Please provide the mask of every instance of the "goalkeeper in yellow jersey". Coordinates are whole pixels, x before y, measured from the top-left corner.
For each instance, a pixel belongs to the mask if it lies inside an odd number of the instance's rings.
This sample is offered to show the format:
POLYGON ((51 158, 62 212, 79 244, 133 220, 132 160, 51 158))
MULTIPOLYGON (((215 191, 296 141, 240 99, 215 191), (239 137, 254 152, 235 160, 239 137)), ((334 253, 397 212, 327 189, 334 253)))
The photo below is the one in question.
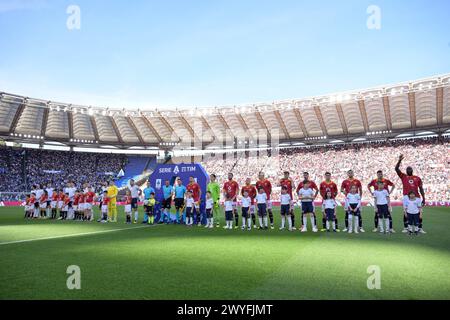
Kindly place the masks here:
POLYGON ((109 200, 108 207, 108 221, 113 222, 117 222, 117 207, 116 200, 117 202, 118 189, 115 184, 113 180, 111 180, 107 189, 107 195, 110 201, 109 200))
POLYGON ((220 194, 221 192, 219 184, 216 181, 216 175, 211 173, 210 178, 210 183, 208 183, 207 188, 207 192, 211 192, 211 197, 213 201, 212 216, 213 216, 212 220, 216 222, 216 226, 218 227, 220 226, 219 219, 221 214, 220 203, 219 204, 220 198, 220 194))

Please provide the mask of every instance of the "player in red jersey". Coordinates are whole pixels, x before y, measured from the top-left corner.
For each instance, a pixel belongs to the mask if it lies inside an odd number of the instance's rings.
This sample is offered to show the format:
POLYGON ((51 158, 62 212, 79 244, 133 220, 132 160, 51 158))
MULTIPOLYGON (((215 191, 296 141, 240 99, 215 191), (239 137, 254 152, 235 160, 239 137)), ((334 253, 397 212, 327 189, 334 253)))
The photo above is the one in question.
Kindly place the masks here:
POLYGON ((86 218, 88 221, 92 221, 94 219, 92 209, 94 201, 96 196, 91 187, 89 186, 87 187, 87 191, 85 194, 85 203, 84 207, 86 214, 86 218))
MULTIPOLYGON (((72 207, 74 214, 74 220, 78 220, 79 216, 78 208, 79 198, 79 193, 77 189, 74 194, 72 203, 72 207)), ((68 215, 69 217, 69 214, 68 215)))
POLYGON ((34 204, 35 204, 37 200, 36 201, 36 196, 34 192, 32 192, 29 201, 30 205, 29 210, 30 210, 29 212, 29 216, 27 217, 31 218, 35 218, 34 213, 34 204))
POLYGON ((62 219, 64 220, 69 219, 73 219, 72 214, 72 212, 70 216, 69 215, 69 204, 72 202, 70 198, 69 193, 65 193, 64 198, 63 207, 63 211, 62 219))
POLYGON ((58 190, 56 189, 55 189, 52 195, 51 200, 51 219, 56 219, 57 211, 57 207, 59 196, 58 190))
POLYGON ((261 187, 262 188, 266 194, 267 198, 267 209, 269 216, 271 227, 271 229, 274 229, 274 223, 272 207, 272 202, 270 196, 271 196, 272 188, 271 182, 267 179, 265 178, 265 174, 261 170, 258 175, 258 180, 256 183, 256 188, 258 191, 261 187))
MULTIPOLYGON (((406 200, 407 202, 409 192, 414 192, 416 196, 422 199, 422 207, 425 206, 425 195, 421 178, 417 176, 413 175, 413 169, 409 165, 406 169, 406 175, 400 169, 401 162, 404 158, 403 154, 399 156, 399 159, 395 167, 395 170, 402 182, 403 188, 403 208, 405 205, 406 200)), ((401 232, 405 233, 408 232, 407 228, 408 224, 406 212, 404 212, 404 230, 401 232)), ((423 230, 422 217, 419 220, 419 233, 427 233, 423 230)))
MULTIPOLYGON (((326 199, 326 196, 327 192, 331 192, 331 199, 335 199, 338 193, 338 189, 336 183, 334 183, 331 179, 331 173, 326 171, 325 176, 325 180, 320 184, 319 189, 320 194, 322 198, 322 199, 326 199)), ((323 227, 321 230, 322 232, 326 231, 326 218, 325 214, 322 218, 322 221, 323 227)), ((339 232, 337 216, 336 216, 335 220, 336 230, 338 232, 339 232)))
POLYGON ((24 218, 30 218, 32 217, 33 207, 34 202, 30 202, 35 200, 35 199, 31 197, 35 196, 33 194, 31 195, 27 194, 26 196, 25 205, 25 213, 24 218))
POLYGON ((194 201, 194 209, 193 207, 194 212, 192 214, 196 216, 196 222, 198 226, 201 226, 201 215, 200 208, 201 190, 199 185, 195 180, 194 176, 190 176, 189 179, 189 183, 186 188, 186 190, 192 192, 192 196, 194 201))
POLYGON ((239 191, 239 187, 238 183, 234 180, 233 179, 233 173, 229 172, 231 173, 228 173, 228 179, 229 180, 224 183, 223 188, 224 197, 226 200, 228 195, 229 196, 233 204, 233 213, 235 220, 235 224, 234 228, 237 229, 239 221, 239 217, 237 209, 237 196, 239 191))
POLYGON ((125 204, 124 207, 124 211, 126 215, 126 224, 131 224, 131 212, 132 210, 131 205, 132 201, 131 192, 130 190, 127 190, 124 199, 125 204))
POLYGON ((58 195, 58 204, 59 216, 58 220, 64 219, 63 218, 63 214, 65 195, 63 189, 60 189, 58 195))
MULTIPOLYGON (((296 195, 298 196, 300 189, 302 189, 303 188, 305 183, 308 182, 309 182, 309 187, 314 190, 315 190, 314 200, 313 199, 313 204, 314 206, 314 201, 316 198, 319 193, 319 189, 314 181, 310 180, 309 175, 309 173, 305 171, 304 173, 303 171, 303 176, 304 180, 299 183, 296 190, 296 195)), ((295 229, 294 216, 292 216, 292 219, 293 229, 295 229)), ((316 221, 315 213, 314 211, 313 216, 314 214, 314 218, 316 221)), ((303 220, 304 219, 301 219, 301 224, 303 220)), ((302 225, 300 229, 302 229, 303 226, 302 225)))
POLYGON ((247 177, 245 184, 241 189, 241 193, 242 197, 246 191, 251 199, 251 202, 250 211, 254 229, 255 228, 257 228, 256 224, 255 207, 255 199, 257 192, 256 188, 251 183, 251 179, 247 177))
MULTIPOLYGON (((372 180, 367 186, 369 192, 373 195, 372 187, 374 191, 379 189, 378 188, 378 182, 382 182, 385 190, 390 194, 392 193, 395 188, 395 185, 388 179, 383 178, 383 174, 382 170, 378 170, 377 173, 377 178, 372 180)), ((375 203, 374 206, 374 212, 375 210, 374 223, 375 227, 372 232, 377 232, 378 230, 379 216, 378 217, 377 207, 375 203)), ((390 227, 390 232, 395 232, 392 225, 392 217, 390 212, 388 216, 390 227)))
MULTIPOLYGON (((362 185, 359 179, 354 178, 354 173, 351 169, 347 171, 348 178, 343 181, 341 185, 341 191, 346 197, 348 193, 350 193, 351 188, 354 186, 356 187, 357 193, 359 193, 360 197, 362 197, 362 185)), ((346 207, 345 210, 345 228, 342 232, 347 232, 348 228, 348 219, 349 213, 346 207)), ((365 231, 362 227, 362 214, 359 219, 359 231, 361 232, 365 232, 365 231)))
POLYGON ((80 189, 79 194, 79 199, 78 208, 80 216, 80 220, 82 220, 82 221, 86 219, 85 208, 85 194, 82 189, 81 191, 80 189))
POLYGON ((39 200, 40 210, 40 216, 41 218, 45 218, 47 217, 46 213, 47 207, 48 193, 45 189, 41 196, 39 200))

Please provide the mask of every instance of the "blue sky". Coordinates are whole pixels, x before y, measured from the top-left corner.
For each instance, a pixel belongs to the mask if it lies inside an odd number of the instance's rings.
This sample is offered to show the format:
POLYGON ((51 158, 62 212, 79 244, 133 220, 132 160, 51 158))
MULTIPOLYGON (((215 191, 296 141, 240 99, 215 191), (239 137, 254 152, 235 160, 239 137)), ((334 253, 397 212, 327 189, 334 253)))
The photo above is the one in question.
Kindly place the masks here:
POLYGON ((0 0, 0 90, 40 98, 97 106, 136 108, 234 105, 305 97, 398 82, 450 72, 450 1, 443 0, 401 1, 358 0, 324 1, 200 0, 120 1, 92 0, 86 1, 0 0), (72 4, 78 5, 81 11, 81 30, 70 30, 66 27, 67 7, 72 4), (365 23, 369 17, 366 11, 369 5, 377 5, 381 11, 381 29, 369 30, 365 23))

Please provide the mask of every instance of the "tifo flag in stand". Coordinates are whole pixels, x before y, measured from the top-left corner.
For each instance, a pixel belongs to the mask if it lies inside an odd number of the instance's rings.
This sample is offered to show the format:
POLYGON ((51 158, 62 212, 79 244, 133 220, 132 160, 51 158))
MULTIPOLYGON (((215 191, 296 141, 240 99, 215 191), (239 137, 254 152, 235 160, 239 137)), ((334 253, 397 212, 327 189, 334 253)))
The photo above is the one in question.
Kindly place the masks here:
POLYGON ((117 178, 120 178, 124 176, 125 174, 122 168, 117 175, 117 178))

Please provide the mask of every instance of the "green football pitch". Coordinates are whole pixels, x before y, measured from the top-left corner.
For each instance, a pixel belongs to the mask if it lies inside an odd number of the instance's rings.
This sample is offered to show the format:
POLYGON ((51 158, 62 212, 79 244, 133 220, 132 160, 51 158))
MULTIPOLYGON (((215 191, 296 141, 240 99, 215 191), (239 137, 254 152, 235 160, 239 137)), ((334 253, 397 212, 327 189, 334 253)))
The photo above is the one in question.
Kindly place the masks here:
MULTIPOLYGON (((124 224, 122 207, 119 212, 121 218, 118 223, 109 223, 38 220, 23 220, 23 209, 2 207, 0 211, 0 299, 450 299, 450 209, 425 207, 424 222, 425 235, 409 236, 401 233, 402 221, 400 209, 394 209, 394 227, 398 233, 388 235, 373 233, 373 210, 364 207, 363 219, 366 232, 360 234, 296 232, 279 231, 279 213, 275 208, 276 230, 224 230, 220 228, 208 229, 178 225, 163 225, 149 226, 124 224), (80 267, 81 290, 69 290, 66 283, 69 276, 67 269, 72 264, 80 267), (381 285, 380 289, 369 289, 367 283, 372 274, 370 266, 376 266, 381 285)), ((340 225, 344 222, 343 211, 339 211, 340 225)))

